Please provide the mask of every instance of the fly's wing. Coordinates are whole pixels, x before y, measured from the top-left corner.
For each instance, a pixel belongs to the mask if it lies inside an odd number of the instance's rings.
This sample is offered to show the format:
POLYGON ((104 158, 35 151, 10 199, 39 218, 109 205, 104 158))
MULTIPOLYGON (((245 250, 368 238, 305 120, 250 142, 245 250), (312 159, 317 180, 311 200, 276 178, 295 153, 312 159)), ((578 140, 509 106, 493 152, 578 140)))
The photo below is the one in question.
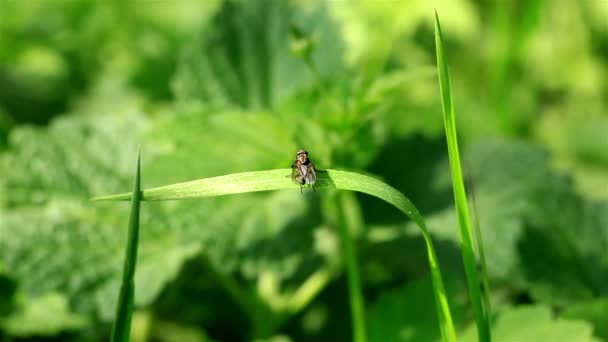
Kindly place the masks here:
POLYGON ((305 181, 305 183, 312 185, 314 185, 316 181, 316 173, 315 168, 313 163, 312 162, 308 165, 306 174, 304 175, 305 181))
POLYGON ((291 177, 292 181, 298 184, 302 184, 303 176, 303 175, 299 167, 297 162, 295 162, 292 166, 292 172, 291 177))

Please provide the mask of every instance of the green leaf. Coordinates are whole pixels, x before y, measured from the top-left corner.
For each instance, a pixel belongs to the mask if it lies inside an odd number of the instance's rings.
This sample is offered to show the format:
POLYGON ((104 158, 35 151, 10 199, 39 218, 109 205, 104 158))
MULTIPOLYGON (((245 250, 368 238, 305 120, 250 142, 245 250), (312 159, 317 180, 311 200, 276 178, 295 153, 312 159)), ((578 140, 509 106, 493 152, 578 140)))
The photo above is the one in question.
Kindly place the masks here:
MULTIPOLYGON (((522 284, 522 277, 517 246, 525 226, 525 217, 530 208, 529 204, 537 188, 549 177, 554 177, 549 167, 548 154, 538 146, 512 140, 486 139, 472 144, 464 151, 463 158, 466 162, 466 172, 474 187, 474 193, 480 226, 483 231, 483 242, 487 252, 486 254, 488 272, 494 284, 508 283, 522 284)), ((452 208, 446 208, 428 217, 429 229, 438 236, 458 243, 457 218, 452 208)), ((452 185, 446 164, 437 180, 437 188, 447 188, 452 185)))
MULTIPOLYGON (((0 257, 8 275, 16 280, 21 291, 29 297, 36 297, 51 292, 60 292, 68 296, 71 307, 80 312, 97 313, 104 321, 112 317, 120 283, 120 268, 126 237, 122 228, 129 212, 124 208, 90 205, 89 198, 95 193, 113 188, 122 189, 128 184, 128 161, 135 153, 139 134, 148 122, 143 117, 130 115, 108 116, 102 118, 68 117, 55 121, 48 130, 28 128, 20 128, 13 131, 10 150, 1 157, 0 167, 4 176, 0 181, 3 207, 0 211, 0 257)), ((200 249, 194 242, 178 245, 174 240, 175 234, 169 231, 158 210, 142 217, 142 223, 149 227, 141 236, 140 267, 136 275, 137 304, 148 303, 158 294, 164 284, 175 275, 184 259, 200 249), (179 248, 168 248, 177 244, 179 248)))
MULTIPOLYGON (((126 114, 101 118, 87 117, 67 117, 53 122, 48 129, 19 128, 13 131, 10 149, 1 158, 0 195, 2 199, 0 213, 0 257, 6 274, 17 281, 20 290, 28 297, 37 297, 50 292, 61 292, 75 311, 97 316, 106 322, 114 317, 116 300, 120 286, 122 257, 127 238, 123 228, 128 216, 127 207, 90 202, 91 196, 113 189, 117 191, 130 185, 129 161, 135 153, 136 146, 143 141, 146 156, 142 162, 146 170, 146 183, 159 183, 178 162, 187 166, 172 176, 180 179, 244 168, 258 169, 262 167, 290 164, 295 147, 281 130, 279 121, 267 115, 253 116, 228 113, 216 116, 198 131, 195 122, 203 117, 196 113, 182 125, 168 119, 153 123, 140 116, 126 114), (236 154, 236 141, 257 146, 245 155, 236 154), (236 124, 244 122, 256 130, 243 129, 236 124), (186 160, 184 153, 192 153, 199 158, 186 160), (200 140, 210 144, 201 146, 200 140)), ((278 278, 278 295, 298 294, 298 308, 303 307, 327 283, 328 275, 319 271, 326 258, 313 249, 314 227, 320 223, 316 207, 296 190, 282 193, 255 194, 198 201, 146 204, 140 222, 146 229, 141 231, 137 271, 135 277, 136 306, 150 303, 177 273, 184 261, 199 253, 204 253, 218 273, 243 275, 245 280, 237 285, 248 299, 255 298, 257 280, 265 271, 278 278), (313 292, 298 292, 300 284, 305 284, 310 279, 325 278, 313 292)), ((250 318, 263 317, 254 307, 250 318)), ((281 301, 280 308, 290 307, 281 301)))
MULTIPOLYGON (((475 185, 475 196, 478 206, 478 214, 487 251, 488 271, 494 286, 529 291, 533 299, 559 306, 566 306, 579 301, 607 295, 606 282, 608 278, 608 264, 603 256, 608 239, 605 228, 608 224, 608 204, 604 201, 589 200, 579 195, 569 178, 551 168, 548 154, 538 146, 516 141, 484 140, 470 146, 465 153, 470 176, 475 185)), ((453 230, 457 226, 456 216, 447 209, 430 216, 428 220, 429 229, 437 236, 456 242, 458 238, 453 230)), ((442 186, 449 187, 449 177, 445 174, 442 186)))
POLYGON ((198 102, 213 106, 260 109, 265 108, 274 108, 301 89, 312 86, 313 75, 303 60, 291 54, 290 47, 290 27, 294 24, 306 33, 320 36, 312 55, 312 61, 322 76, 334 73, 341 68, 342 43, 336 27, 329 18, 322 2, 317 2, 308 7, 297 5, 295 1, 270 2, 261 0, 245 1, 229 0, 224 2, 219 12, 213 19, 210 30, 205 33, 202 43, 183 58, 173 83, 174 92, 180 100, 198 102))
POLYGON ((139 241, 140 204, 141 200, 140 169, 140 156, 138 151, 133 194, 128 230, 128 236, 124 259, 123 274, 117 306, 117 309, 112 331, 111 341, 130 341, 132 313, 133 313, 135 292, 134 287, 134 278, 137 261, 137 252, 139 241))
POLYGON ((568 307, 562 312, 561 317, 567 319, 579 319, 587 321, 593 324, 594 331, 594 335, 608 341, 608 326, 604 323, 608 321, 608 297, 603 297, 598 299, 576 303, 573 304, 568 307))
POLYGON ((214 176, 234 172, 281 167, 291 165, 292 156, 300 147, 295 144, 290 130, 280 119, 265 112, 249 112, 236 110, 220 112, 209 116, 205 110, 193 110, 176 117, 172 116, 156 121, 146 135, 146 140, 154 152, 150 164, 146 169, 146 179, 152 184, 163 184, 196 178, 214 176), (176 168, 175 165, 188 165, 188 168, 176 168))
MULTIPOLYGON (((441 334, 437 327, 438 321, 436 311, 428 306, 433 297, 433 290, 430 278, 426 277, 408 283, 402 287, 383 292, 371 307, 369 327, 370 333, 370 342, 393 341, 437 341, 441 339, 441 334)), ((463 318, 466 307, 461 295, 466 293, 465 284, 459 284, 455 278, 448 277, 446 281, 452 310, 457 321, 463 318)))
MULTIPOLYGON (((204 202, 183 202, 171 204, 171 212, 181 218, 176 221, 184 221, 183 230, 190 240, 198 241, 202 239, 204 252, 211 258, 211 262, 223 272, 238 271, 253 280, 264 270, 274 272, 282 281, 296 274, 299 267, 310 263, 316 254, 311 248, 312 232, 310 228, 319 223, 318 213, 310 201, 303 200, 298 191, 289 193, 261 194, 204 202), (208 208, 216 219, 212 220, 217 227, 213 229, 199 229, 205 225, 200 214, 201 208, 208 208), (276 239, 277 234, 283 238, 276 239)), ((276 117, 263 112, 255 113, 239 111, 229 111, 206 117, 204 112, 197 110, 176 117, 166 118, 154 124, 146 137, 156 153, 146 168, 146 179, 149 185, 241 171, 287 166, 291 164, 293 154, 299 147, 293 143, 291 131, 276 117), (175 165, 188 165, 188 168, 176 168, 175 165)), ((281 177, 292 174, 290 170, 281 177)), ((317 260, 311 265, 319 265, 317 260)), ((303 273, 312 271, 308 268, 303 273)))
POLYGON ((525 233, 519 246, 522 259, 527 261, 521 265, 530 286, 532 297, 541 301, 562 306, 566 306, 574 302, 608 295, 608 261, 605 256, 606 246, 608 246, 608 201, 592 201, 583 199, 574 190, 570 181, 562 177, 555 176, 546 180, 534 195, 525 233), (560 264, 559 269, 551 269, 546 266, 560 264))
MULTIPOLYGON (((556 319, 554 318, 550 308, 542 305, 534 306, 520 306, 506 309, 499 312, 495 323, 492 329, 493 335, 497 341, 513 342, 520 341, 570 341, 575 342, 598 341, 592 337, 592 327, 586 322, 578 320, 556 319)), ((474 334, 474 327, 470 326, 461 337, 461 341, 476 341, 474 334)))
POLYGON ((489 291, 487 284, 487 273, 481 231, 477 231, 477 239, 479 251, 477 256, 475 249, 472 228, 470 221, 467 198, 462 171, 457 135, 455 114, 451 92, 447 58, 444 51, 442 34, 438 16, 435 11, 435 38, 438 74, 444 121, 446 133, 455 203, 458 218, 461 248, 469 291, 474 310, 480 341, 491 341, 489 325, 490 308, 488 299, 489 291), (484 294, 481 293, 480 280, 477 270, 477 260, 478 256, 481 261, 483 273, 484 294))
POLYGON ((40 336, 51 336, 56 335, 65 330, 77 330, 82 328, 87 324, 87 320, 81 315, 71 312, 69 307, 68 300, 65 296, 55 293, 50 293, 32 300, 27 300, 21 303, 19 309, 0 321, 0 325, 8 334, 19 337, 40 336))

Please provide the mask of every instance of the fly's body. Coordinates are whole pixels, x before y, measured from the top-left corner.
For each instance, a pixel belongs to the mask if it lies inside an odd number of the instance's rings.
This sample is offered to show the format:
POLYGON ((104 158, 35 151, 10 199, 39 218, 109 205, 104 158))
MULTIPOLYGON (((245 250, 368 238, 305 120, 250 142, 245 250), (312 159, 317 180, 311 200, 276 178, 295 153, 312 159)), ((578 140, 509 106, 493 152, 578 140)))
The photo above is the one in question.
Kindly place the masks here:
POLYGON ((312 187, 314 192, 314 185, 316 181, 316 171, 314 165, 310 159, 309 160, 308 153, 304 150, 299 150, 297 153, 296 159, 292 166, 292 173, 291 177, 294 182, 299 184, 301 188, 308 184, 308 185, 312 187))

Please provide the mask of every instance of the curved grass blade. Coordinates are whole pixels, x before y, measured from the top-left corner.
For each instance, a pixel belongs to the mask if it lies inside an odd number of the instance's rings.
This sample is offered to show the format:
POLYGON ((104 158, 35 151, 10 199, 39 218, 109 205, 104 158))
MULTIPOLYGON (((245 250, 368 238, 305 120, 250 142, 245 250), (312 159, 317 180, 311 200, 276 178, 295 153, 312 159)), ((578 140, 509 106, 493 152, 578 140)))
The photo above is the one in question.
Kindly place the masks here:
MULTIPOLYGON (((491 340, 488 314, 484 310, 482 303, 476 259, 472 235, 472 231, 467 203, 467 199, 462 172, 459 153, 454 108, 451 93, 447 61, 443 47, 443 40, 438 16, 435 11, 435 37, 438 73, 443 112, 444 122, 446 133, 453 188, 458 219, 462 253, 469 292, 474 309, 479 341, 485 342, 491 340)), ((485 296, 489 295, 484 292, 485 296)))
MULTIPOLYGON (((439 319, 442 336, 444 341, 455 341, 456 337, 447 297, 435 251, 427 227, 421 214, 408 198, 391 186, 373 177, 351 172, 328 169, 317 173, 317 180, 315 184, 316 189, 331 188, 361 192, 379 198, 391 204, 415 221, 421 230, 427 247, 428 257, 433 282, 436 307, 439 319)), ((242 193, 288 189, 299 189, 299 185, 293 183, 289 177, 292 169, 277 169, 271 170, 239 173, 185 182, 143 190, 142 201, 151 201, 174 200, 218 196, 242 193)), ((97 197, 93 200, 130 200, 133 193, 124 193, 113 195, 97 197)))
POLYGON ((113 325, 111 339, 112 342, 120 342, 129 341, 130 335, 132 315, 134 304, 134 277, 136 265, 139 229, 139 215, 141 198, 140 181, 140 158, 138 152, 134 189, 132 199, 132 204, 129 223, 127 246, 126 247, 123 271, 123 276, 117 306, 116 317, 113 325))

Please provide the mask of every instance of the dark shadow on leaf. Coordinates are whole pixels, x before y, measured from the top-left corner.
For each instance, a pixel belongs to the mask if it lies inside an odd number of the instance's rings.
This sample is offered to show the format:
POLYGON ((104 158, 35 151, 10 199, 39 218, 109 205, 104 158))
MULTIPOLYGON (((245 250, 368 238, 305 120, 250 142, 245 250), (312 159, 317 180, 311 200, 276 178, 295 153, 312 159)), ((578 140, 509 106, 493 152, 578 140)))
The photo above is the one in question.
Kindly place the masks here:
MULTIPOLYGON (((451 189, 447 188, 438 190, 433 187, 438 167, 447 157, 447 149, 443 140, 430 140, 421 136, 412 136, 393 140, 384 147, 370 167, 368 171, 379 176, 387 183, 406 195, 417 207, 423 215, 445 207, 453 202, 451 189)), ((381 224, 388 223, 403 222, 403 216, 388 203, 365 196, 359 196, 366 222, 381 224)))

